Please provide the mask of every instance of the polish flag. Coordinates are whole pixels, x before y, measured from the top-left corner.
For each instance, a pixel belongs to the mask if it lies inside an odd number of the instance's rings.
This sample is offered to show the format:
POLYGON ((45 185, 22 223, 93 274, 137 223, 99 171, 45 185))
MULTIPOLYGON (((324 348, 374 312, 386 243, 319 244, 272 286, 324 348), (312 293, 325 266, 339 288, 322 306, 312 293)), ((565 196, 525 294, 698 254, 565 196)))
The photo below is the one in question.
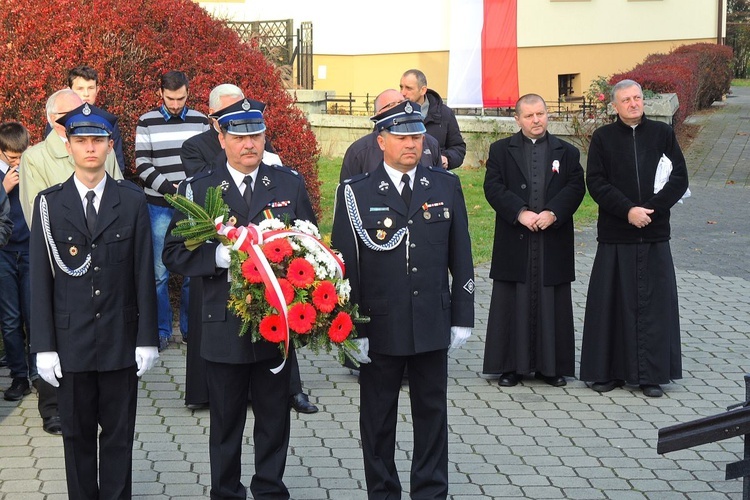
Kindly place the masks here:
POLYGON ((448 91, 447 103, 451 108, 472 107, 503 107, 514 106, 519 97, 517 47, 517 0, 451 0, 451 16, 448 91))

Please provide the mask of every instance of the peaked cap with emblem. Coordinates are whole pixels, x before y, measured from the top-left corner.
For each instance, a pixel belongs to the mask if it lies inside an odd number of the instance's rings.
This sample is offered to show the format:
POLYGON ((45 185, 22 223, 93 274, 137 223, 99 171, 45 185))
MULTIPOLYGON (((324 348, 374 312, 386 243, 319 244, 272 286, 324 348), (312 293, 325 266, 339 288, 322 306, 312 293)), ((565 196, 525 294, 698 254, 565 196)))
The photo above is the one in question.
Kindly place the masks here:
POLYGON ((211 117, 216 119, 221 129, 232 135, 255 135, 264 132, 266 128, 263 116, 263 111, 265 108, 265 103, 246 98, 231 105, 221 109, 210 115, 211 117))
POLYGON ((114 125, 117 120, 117 117, 95 106, 85 103, 80 106, 72 110, 55 122, 65 127, 68 136, 111 136, 114 125))
POLYGON ((381 132, 385 130, 395 135, 414 135, 427 133, 424 125, 421 113, 420 105, 411 101, 403 101, 403 102, 372 117, 371 120, 374 121, 377 132, 381 132))

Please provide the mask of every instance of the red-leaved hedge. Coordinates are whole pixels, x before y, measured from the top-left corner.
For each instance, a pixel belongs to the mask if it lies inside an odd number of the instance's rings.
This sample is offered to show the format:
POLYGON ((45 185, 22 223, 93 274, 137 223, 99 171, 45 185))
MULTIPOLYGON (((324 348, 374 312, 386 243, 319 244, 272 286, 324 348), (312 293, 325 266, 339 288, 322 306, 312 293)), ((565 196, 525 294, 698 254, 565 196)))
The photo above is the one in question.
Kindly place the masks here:
POLYGON ((285 90, 275 69, 256 48, 242 42, 236 33, 208 15, 200 6, 189 0, 58 0, 34 1, 0 0, 0 121, 17 120, 27 125, 34 143, 41 140, 46 121, 44 107, 48 96, 66 85, 67 69, 86 63, 98 70, 101 89, 96 104, 119 116, 123 138, 126 163, 133 168, 135 126, 139 116, 160 103, 157 93, 161 74, 174 69, 184 71, 191 80, 188 105, 206 114, 208 94, 213 87, 222 83, 233 83, 242 88, 249 97, 266 102, 267 135, 285 163, 299 171, 304 176, 314 208, 319 212, 319 186, 316 163, 319 152, 315 137, 303 113, 292 105, 292 99, 285 90))
POLYGON ((732 75, 731 65, 733 56, 731 47, 705 43, 700 43, 678 47, 668 54, 655 54, 648 56, 645 60, 630 71, 613 75, 609 80, 610 85, 624 79, 636 80, 643 88, 659 93, 677 93, 680 107, 674 119, 675 126, 681 124, 687 116, 699 109, 708 107, 729 91, 732 75))

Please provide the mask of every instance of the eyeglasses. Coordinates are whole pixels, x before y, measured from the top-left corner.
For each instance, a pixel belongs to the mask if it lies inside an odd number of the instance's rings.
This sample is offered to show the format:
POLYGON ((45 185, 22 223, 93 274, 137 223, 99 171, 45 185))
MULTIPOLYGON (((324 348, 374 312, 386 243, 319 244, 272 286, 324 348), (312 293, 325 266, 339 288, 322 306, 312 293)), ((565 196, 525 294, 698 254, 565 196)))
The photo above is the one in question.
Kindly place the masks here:
POLYGON ((20 162, 21 158, 21 154, 13 154, 9 156, 5 151, 0 151, 5 159, 9 166, 13 166, 19 162, 20 162))

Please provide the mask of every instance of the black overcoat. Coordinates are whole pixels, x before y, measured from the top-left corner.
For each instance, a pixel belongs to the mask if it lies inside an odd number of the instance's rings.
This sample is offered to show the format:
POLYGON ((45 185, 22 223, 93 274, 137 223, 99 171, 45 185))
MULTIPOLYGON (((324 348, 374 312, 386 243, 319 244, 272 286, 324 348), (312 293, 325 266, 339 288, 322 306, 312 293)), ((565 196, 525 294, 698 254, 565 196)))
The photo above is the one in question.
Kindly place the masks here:
MULTIPOLYGON (((522 209, 528 205, 531 188, 523 159, 522 133, 518 132, 512 136, 491 144, 484 183, 485 197, 497 214, 496 219, 490 279, 525 283, 527 271, 529 229, 516 221, 522 209)), ((551 286, 573 281, 575 277, 573 215, 579 206, 585 193, 584 175, 578 149, 548 133, 550 145, 549 170, 545 175, 545 209, 554 212, 557 218, 553 226, 544 233, 543 266, 544 286, 551 286), (555 162, 559 162, 557 172, 551 171, 555 162)))

